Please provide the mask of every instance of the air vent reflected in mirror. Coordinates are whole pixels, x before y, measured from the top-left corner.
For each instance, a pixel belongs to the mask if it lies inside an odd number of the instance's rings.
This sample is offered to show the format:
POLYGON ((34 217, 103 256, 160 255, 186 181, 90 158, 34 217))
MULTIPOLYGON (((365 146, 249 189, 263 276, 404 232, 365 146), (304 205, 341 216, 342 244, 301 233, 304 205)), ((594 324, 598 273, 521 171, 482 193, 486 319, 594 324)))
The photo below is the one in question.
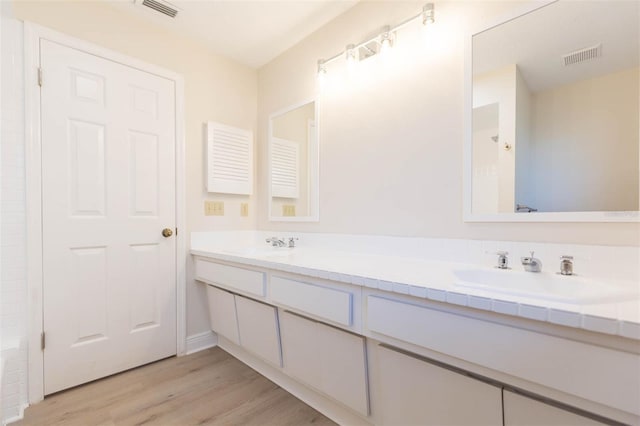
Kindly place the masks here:
POLYGON ((142 0, 141 4, 154 10, 170 17, 175 18, 178 13, 178 9, 174 6, 169 3, 164 1, 154 0, 142 0))
POLYGON ((564 65, 567 66, 590 60, 598 58, 602 55, 602 43, 594 46, 578 50, 570 53, 563 56, 564 65))

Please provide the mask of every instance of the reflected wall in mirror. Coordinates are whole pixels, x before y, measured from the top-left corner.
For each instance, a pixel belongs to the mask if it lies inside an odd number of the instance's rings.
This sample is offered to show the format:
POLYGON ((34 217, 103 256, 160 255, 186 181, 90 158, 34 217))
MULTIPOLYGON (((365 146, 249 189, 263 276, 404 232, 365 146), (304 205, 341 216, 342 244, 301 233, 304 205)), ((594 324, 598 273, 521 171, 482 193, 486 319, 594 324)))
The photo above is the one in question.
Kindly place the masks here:
POLYGON ((485 215, 508 213, 526 214, 532 220, 536 220, 537 212, 601 212, 603 218, 616 216, 608 212, 638 212, 639 208, 639 132, 639 51, 639 1, 602 1, 580 2, 560 0, 474 35, 472 39, 472 92, 471 171, 466 171, 471 177, 471 213, 485 215))
POLYGON ((271 221, 318 221, 318 115, 315 101, 308 101, 290 107, 271 116, 270 121, 269 148, 269 160, 270 198, 269 203, 271 221))

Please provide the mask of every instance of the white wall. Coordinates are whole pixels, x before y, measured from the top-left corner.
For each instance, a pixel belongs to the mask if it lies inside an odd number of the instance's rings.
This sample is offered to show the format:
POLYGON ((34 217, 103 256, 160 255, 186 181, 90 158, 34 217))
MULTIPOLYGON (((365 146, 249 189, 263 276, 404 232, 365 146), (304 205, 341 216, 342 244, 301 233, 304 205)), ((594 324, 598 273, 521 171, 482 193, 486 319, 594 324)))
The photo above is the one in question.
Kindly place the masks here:
POLYGON ((498 213, 499 198, 498 167, 498 159, 500 144, 492 139, 499 136, 499 104, 495 103, 473 108, 473 129, 472 163, 473 171, 472 204, 474 213, 498 213))
POLYGON ((268 222, 265 192, 267 127, 268 115, 279 109, 314 95, 316 86, 316 61, 342 51, 346 44, 360 41, 386 25, 398 23, 421 10, 423 2, 365 2, 360 3, 259 70, 258 138, 260 211, 258 229, 273 231, 297 230, 311 232, 362 233, 395 235, 616 245, 638 245, 640 241, 640 224, 615 223, 463 223, 462 218, 462 158, 464 135, 465 40, 469 32, 523 6, 518 2, 437 2, 435 11, 438 30, 434 29, 434 42, 422 44, 405 31, 400 34, 395 48, 399 52, 389 66, 367 67, 368 75, 324 93, 320 113, 320 222, 295 224, 268 222), (411 41, 411 52, 399 48, 411 41))
POLYGON ((0 231, 1 235, 0 278, 0 354, 3 362, 0 364, 2 380, 0 384, 0 400, 2 416, 0 423, 20 416, 27 401, 27 351, 26 340, 27 324, 26 303, 27 299, 26 284, 26 242, 25 199, 25 176, 24 153, 22 50, 22 24, 14 19, 10 2, 0 2, 1 19, 0 52, 1 83, 0 128, 1 186, 0 231))
POLYGON ((639 103, 639 68, 633 68, 535 93, 532 97, 531 172, 535 185, 532 189, 537 199, 535 207, 543 211, 627 211, 639 210, 639 151, 638 121, 640 116, 639 103))
MULTIPOLYGON (((498 203, 496 212, 503 213, 510 213, 514 211, 515 201, 516 154, 520 145, 516 141, 517 128, 516 95, 518 70, 515 63, 507 66, 473 78, 473 108, 494 104, 498 104, 499 114, 498 126, 499 130, 499 137, 497 154, 498 182, 498 203), (512 148, 508 150, 503 148, 508 144, 512 148)), ((475 204, 471 211, 476 212, 475 204)), ((475 198, 474 202, 479 200, 475 198)))
POLYGON ((516 133, 515 146, 516 150, 515 161, 515 203, 531 207, 536 209, 536 200, 532 186, 531 163, 532 152, 531 147, 531 93, 519 69, 516 67, 516 133))

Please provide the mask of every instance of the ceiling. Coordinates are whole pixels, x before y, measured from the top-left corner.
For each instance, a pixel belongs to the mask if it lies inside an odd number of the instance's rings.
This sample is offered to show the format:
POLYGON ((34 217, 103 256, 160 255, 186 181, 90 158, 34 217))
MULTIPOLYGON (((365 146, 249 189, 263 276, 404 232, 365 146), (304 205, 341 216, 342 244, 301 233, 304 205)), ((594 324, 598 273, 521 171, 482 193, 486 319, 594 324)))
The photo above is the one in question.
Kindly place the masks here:
POLYGON ((356 4, 358 0, 291 0, 287 1, 265 0, 171 0, 170 3, 180 10, 175 19, 171 18, 142 5, 142 0, 133 0, 121 1, 113 0, 113 4, 129 12, 153 21, 174 31, 194 37, 206 43, 213 52, 232 59, 255 68, 261 67, 324 25, 356 4))
POLYGON ((478 75, 516 63, 531 92, 535 92, 633 67, 638 67, 640 55, 640 1, 610 0, 606 1, 563 1, 552 4, 473 36, 473 74, 478 75), (564 67, 562 55, 598 44, 602 44, 602 56, 592 60, 564 67))

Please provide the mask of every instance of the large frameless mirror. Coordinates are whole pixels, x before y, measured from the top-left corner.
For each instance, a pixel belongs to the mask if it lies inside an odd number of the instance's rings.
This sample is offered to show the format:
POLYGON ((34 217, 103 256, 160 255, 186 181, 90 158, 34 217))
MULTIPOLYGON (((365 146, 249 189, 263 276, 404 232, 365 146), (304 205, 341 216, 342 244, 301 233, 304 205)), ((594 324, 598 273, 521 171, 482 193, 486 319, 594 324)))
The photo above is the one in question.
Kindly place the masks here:
POLYGON ((318 183, 319 158, 318 115, 316 100, 311 100, 294 105, 271 115, 269 125, 269 160, 268 164, 269 172, 269 216, 271 221, 318 221, 318 183))
POLYGON ((465 219, 472 221, 638 221, 640 206, 639 107, 640 1, 600 1, 580 2, 559 0, 472 35, 471 41, 469 110, 467 116, 471 123, 466 142, 466 162, 465 219))

